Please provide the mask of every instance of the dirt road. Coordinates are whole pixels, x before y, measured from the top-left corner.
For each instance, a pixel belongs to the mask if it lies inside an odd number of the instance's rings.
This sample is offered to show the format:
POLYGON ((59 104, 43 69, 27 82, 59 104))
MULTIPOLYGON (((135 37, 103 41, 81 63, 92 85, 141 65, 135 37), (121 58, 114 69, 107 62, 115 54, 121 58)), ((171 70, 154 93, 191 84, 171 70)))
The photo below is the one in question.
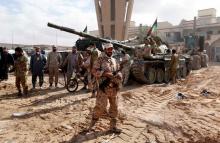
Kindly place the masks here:
POLYGON ((119 103, 120 113, 118 126, 124 130, 120 135, 109 134, 105 131, 108 129, 108 120, 100 120, 96 126, 96 131, 88 134, 80 134, 80 132, 88 126, 91 116, 91 111, 96 101, 90 98, 90 94, 80 91, 74 94, 69 94, 66 90, 62 88, 55 90, 40 90, 32 92, 30 98, 19 98, 14 94, 16 90, 13 83, 13 78, 6 82, 0 83, 0 142, 8 143, 55 142, 86 142, 91 143, 95 142, 108 143, 194 143, 216 143, 220 142, 220 65, 214 65, 207 69, 202 69, 198 71, 194 71, 186 80, 179 81, 177 85, 168 85, 164 84, 152 85, 134 85, 124 88, 119 95, 119 103), (175 95, 179 92, 188 97, 182 100, 178 100, 175 95), (205 88, 208 92, 206 97, 200 94, 205 88), (20 117, 13 117, 12 113, 21 113, 20 117))

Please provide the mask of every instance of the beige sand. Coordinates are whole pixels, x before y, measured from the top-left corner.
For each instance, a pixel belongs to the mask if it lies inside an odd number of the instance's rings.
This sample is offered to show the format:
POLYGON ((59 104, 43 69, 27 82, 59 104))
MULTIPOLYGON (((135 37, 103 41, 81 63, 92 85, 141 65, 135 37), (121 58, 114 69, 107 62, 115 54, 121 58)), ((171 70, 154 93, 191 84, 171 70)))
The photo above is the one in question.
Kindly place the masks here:
POLYGON ((220 66, 216 65, 206 69, 202 69, 198 71, 194 71, 186 80, 179 81, 177 85, 168 85, 164 84, 152 85, 134 85, 124 88, 119 95, 120 121, 117 125, 124 130, 120 135, 105 134, 108 129, 108 120, 100 120, 96 126, 95 131, 87 134, 79 134, 83 129, 87 128, 90 120, 92 107, 94 106, 95 100, 90 98, 90 94, 85 93, 80 91, 74 94, 68 93, 65 89, 36 91, 30 94, 33 96, 26 98, 17 98, 15 94, 16 90, 14 86, 13 76, 11 76, 9 81, 0 83, 0 142, 10 143, 30 143, 34 142, 38 143, 51 142, 86 142, 91 143, 95 142, 110 143, 196 143, 216 143, 220 142, 220 66), (187 99, 177 100, 175 96, 178 91, 189 97, 187 99), (210 93, 208 97, 199 95, 203 89, 207 89, 210 93), (12 113, 26 113, 19 117, 12 117, 12 113))

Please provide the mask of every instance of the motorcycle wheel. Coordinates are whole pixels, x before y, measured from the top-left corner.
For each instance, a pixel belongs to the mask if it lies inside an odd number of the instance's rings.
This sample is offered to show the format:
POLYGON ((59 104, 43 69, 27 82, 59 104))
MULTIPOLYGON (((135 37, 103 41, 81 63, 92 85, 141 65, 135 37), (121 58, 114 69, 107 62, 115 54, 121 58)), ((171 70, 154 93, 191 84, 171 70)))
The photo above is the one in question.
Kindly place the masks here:
POLYGON ((68 84, 67 87, 67 91, 70 92, 75 92, 78 88, 78 83, 77 79, 71 79, 68 84))

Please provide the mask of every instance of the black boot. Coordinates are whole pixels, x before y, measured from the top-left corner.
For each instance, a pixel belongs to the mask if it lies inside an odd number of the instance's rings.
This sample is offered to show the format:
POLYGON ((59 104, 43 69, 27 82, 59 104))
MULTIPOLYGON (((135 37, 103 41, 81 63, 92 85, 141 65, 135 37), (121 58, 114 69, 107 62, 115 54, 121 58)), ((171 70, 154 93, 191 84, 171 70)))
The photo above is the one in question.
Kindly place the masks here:
POLYGON ((109 129, 110 133, 120 134, 122 131, 122 130, 117 128, 116 125, 117 120, 115 119, 111 119, 110 124, 110 131, 109 129))
POLYGON ((25 87, 23 93, 24 91, 24 95, 27 96, 28 96, 28 87, 25 87))
POLYGON ((95 98, 96 96, 96 91, 94 90, 93 89, 91 98, 95 98))
POLYGON ((89 130, 93 129, 91 128, 94 127, 96 123, 98 120, 99 119, 92 118, 88 131, 89 130))
POLYGON ((17 96, 18 95, 20 98, 22 95, 22 93, 20 89, 19 88, 17 96))

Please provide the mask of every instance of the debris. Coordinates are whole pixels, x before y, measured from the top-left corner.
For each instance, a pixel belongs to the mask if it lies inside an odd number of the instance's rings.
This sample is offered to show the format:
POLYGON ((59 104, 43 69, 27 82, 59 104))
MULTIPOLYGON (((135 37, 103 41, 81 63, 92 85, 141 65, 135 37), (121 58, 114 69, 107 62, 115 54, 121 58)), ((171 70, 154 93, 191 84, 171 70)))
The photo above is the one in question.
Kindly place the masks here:
POLYGON ((67 129, 72 130, 74 128, 69 125, 63 124, 62 124, 61 126, 67 129))
POLYGON ((185 95, 181 93, 177 93, 176 96, 176 97, 178 100, 185 99, 188 97, 186 96, 185 95))
POLYGON ((12 140, 8 140, 3 143, 15 143, 15 141, 11 139, 12 140))
POLYGON ((203 96, 207 96, 206 97, 210 95, 210 92, 205 89, 201 92, 202 97, 203 96))
POLYGON ((28 112, 16 112, 11 114, 13 115, 11 116, 16 117, 20 117, 28 114, 28 112))
POLYGON ((117 136, 114 134, 111 135, 113 136, 109 136, 111 137, 101 142, 102 143, 108 143, 117 136))

